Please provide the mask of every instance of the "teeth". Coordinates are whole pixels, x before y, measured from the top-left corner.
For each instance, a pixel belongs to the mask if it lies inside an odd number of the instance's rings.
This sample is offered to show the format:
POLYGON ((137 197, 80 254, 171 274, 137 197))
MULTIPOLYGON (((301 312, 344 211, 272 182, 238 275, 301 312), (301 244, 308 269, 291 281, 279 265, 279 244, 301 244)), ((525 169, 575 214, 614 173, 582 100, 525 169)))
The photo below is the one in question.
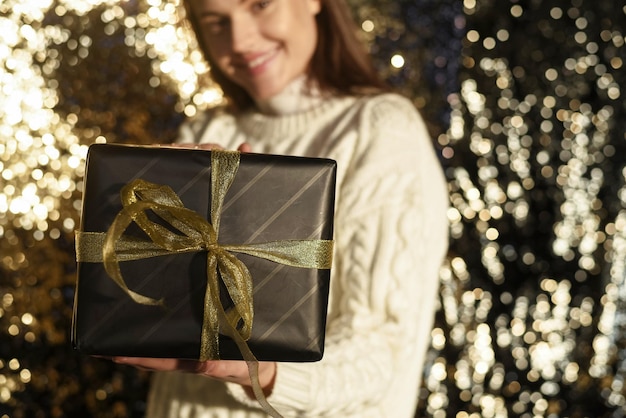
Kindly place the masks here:
POLYGON ((253 68, 262 64, 268 60, 271 55, 272 54, 267 54, 253 60, 248 63, 248 67, 251 68, 253 68))

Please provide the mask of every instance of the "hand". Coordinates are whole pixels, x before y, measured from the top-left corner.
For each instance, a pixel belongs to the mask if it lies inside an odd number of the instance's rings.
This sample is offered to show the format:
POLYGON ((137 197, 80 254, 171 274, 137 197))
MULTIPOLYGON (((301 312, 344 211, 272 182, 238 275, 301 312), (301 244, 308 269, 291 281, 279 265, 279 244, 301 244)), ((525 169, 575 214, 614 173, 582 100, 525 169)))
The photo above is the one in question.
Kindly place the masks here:
MULTIPOLYGON (((180 371, 194 373, 206 376, 215 379, 223 381, 236 383, 242 385, 250 396, 254 397, 251 390, 251 383, 247 365, 245 361, 223 360, 196 361, 192 360, 128 357, 113 357, 112 360, 116 363, 130 365, 142 370, 155 371, 180 371)), ((272 390, 276 374, 276 362, 259 362, 259 382, 262 389, 266 396, 270 394, 272 390)))
POLYGON ((248 153, 252 152, 252 149, 249 143, 243 143, 238 147, 238 151, 244 153, 248 153))

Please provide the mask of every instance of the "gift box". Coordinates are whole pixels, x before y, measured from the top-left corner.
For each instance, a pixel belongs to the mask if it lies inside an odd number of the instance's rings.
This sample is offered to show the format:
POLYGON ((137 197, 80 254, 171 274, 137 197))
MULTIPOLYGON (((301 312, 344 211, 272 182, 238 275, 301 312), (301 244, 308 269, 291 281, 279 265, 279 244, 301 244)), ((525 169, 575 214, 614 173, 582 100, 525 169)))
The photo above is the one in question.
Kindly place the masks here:
POLYGON ((72 340, 74 347, 84 353, 94 355, 197 359, 251 359, 241 352, 249 349, 257 360, 278 361, 318 361, 323 353, 332 251, 332 242, 336 162, 325 159, 166 147, 152 147, 94 143, 88 150, 80 229, 77 233, 78 276, 75 295, 72 340))

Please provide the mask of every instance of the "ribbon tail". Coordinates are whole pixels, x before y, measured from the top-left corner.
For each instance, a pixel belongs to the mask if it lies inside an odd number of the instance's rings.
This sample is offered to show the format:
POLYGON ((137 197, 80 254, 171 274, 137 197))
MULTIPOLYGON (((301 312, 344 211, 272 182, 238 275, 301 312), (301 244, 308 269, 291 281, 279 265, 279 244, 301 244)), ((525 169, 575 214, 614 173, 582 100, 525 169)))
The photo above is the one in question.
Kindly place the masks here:
POLYGON ((227 315, 220 304, 217 309, 220 322, 223 327, 222 332, 234 341, 238 347, 243 358, 247 365, 252 389, 257 400, 266 413, 275 418, 283 418, 283 416, 268 402, 260 384, 258 370, 259 362, 251 351, 247 343, 236 330, 228 323, 227 315))
POLYGON ((240 261, 237 257, 225 251, 220 251, 220 255, 218 258, 218 266, 221 279, 224 284, 233 304, 233 306, 225 310, 228 320, 231 325, 241 336, 246 341, 250 338, 253 320, 253 301, 252 278, 250 273, 244 263, 240 261))
POLYGON ((199 361, 214 360, 219 360, 219 310, 223 310, 219 296, 218 272, 217 257, 213 254, 209 253, 207 257, 207 285, 205 293, 204 306, 204 314, 201 333, 201 343, 199 357, 199 361))
MULTIPOLYGON (((260 385, 258 374, 258 361, 254 360, 255 361, 246 361, 248 368, 249 374, 251 381, 251 386, 254 394, 257 400, 262 407, 266 413, 275 418, 284 418, 267 400, 260 385)), ((241 348, 238 343, 239 348, 241 348)))

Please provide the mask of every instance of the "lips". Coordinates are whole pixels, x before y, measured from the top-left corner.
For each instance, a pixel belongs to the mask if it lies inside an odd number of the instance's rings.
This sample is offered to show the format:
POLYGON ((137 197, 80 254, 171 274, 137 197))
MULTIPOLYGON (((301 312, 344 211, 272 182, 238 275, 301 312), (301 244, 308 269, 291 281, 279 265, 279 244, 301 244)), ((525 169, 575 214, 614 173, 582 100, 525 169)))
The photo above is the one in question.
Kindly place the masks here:
POLYGON ((270 62, 278 53, 278 48, 259 54, 250 55, 246 57, 239 63, 238 67, 247 70, 250 74, 255 75, 262 73, 270 62))

